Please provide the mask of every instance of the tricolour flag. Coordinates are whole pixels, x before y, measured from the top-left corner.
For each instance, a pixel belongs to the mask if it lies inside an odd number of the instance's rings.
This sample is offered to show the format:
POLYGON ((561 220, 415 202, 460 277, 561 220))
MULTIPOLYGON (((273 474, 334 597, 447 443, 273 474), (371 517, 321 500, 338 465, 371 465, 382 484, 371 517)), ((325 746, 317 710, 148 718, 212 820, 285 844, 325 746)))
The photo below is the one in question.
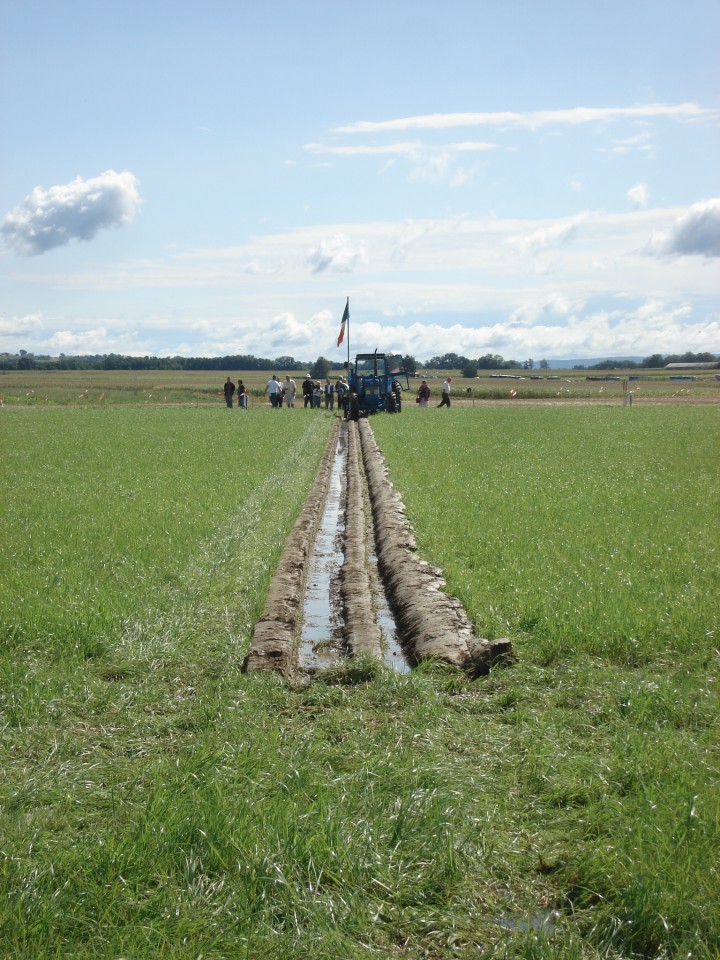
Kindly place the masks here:
POLYGON ((349 319, 349 296, 342 317, 340 330, 337 341, 337 346, 339 347, 343 341, 345 333, 346 324, 349 319))

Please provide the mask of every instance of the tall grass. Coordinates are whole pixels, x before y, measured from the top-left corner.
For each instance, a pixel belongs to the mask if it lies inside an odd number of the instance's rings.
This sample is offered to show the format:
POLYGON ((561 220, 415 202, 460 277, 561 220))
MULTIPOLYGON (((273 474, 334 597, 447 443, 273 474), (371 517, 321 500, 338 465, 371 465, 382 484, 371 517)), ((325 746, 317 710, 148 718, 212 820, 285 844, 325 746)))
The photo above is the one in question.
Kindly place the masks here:
POLYGON ((526 410, 453 411, 438 431, 437 417, 413 416, 398 424, 380 421, 375 428, 413 522, 421 551, 444 569, 450 590, 462 598, 483 635, 512 634, 522 662, 494 681, 501 695, 494 700, 514 735, 508 762, 514 770, 516 788, 544 838, 538 845, 539 869, 559 880, 556 904, 571 904, 579 927, 591 941, 630 956, 717 956, 720 928, 713 904, 719 899, 718 684, 719 565, 715 532, 718 516, 718 423, 712 409, 540 409, 526 410))
MULTIPOLYGON (((574 643, 546 642, 520 623, 532 598, 528 576, 543 593, 542 563, 506 572, 515 585, 490 623, 511 631, 521 658, 515 666, 472 682, 453 670, 429 663, 408 675, 359 668, 351 685, 320 682, 296 691, 275 679, 241 675, 240 664, 286 531, 307 492, 330 425, 326 415, 200 410, 4 411, 1 421, 6 526, 0 552, 2 646, 0 694, 0 955, 21 958, 334 958, 340 956, 597 958, 718 956, 717 666, 712 639, 685 638, 682 658, 671 644, 640 635, 644 656, 628 658, 578 627, 574 643)), ((451 419, 413 412, 374 421, 428 559, 443 562, 454 589, 467 583, 466 600, 479 621, 488 595, 474 589, 495 575, 491 557, 469 577, 454 515, 469 510, 466 526, 479 522, 454 483, 454 461, 477 454, 477 412, 469 411, 457 435, 451 419), (446 479, 444 508, 420 514, 434 471, 446 479)), ((507 439, 506 464, 517 468, 516 450, 529 450, 537 472, 548 477, 566 455, 568 429, 593 433, 592 453, 617 434, 612 419, 593 427, 591 410, 560 428, 518 415, 493 434, 498 445, 507 439)), ((647 495, 664 502, 657 485, 672 484, 678 499, 693 503, 717 491, 707 473, 701 434, 717 429, 701 419, 687 421, 686 470, 645 473, 647 495)), ((543 532, 531 497, 516 498, 517 529, 543 532)), ((650 539, 664 528, 644 513, 627 522, 650 539)), ((596 485, 583 483, 585 520, 593 521, 596 485)), ((713 552, 700 553, 694 582, 712 573, 713 552)), ((666 420, 645 419, 644 431, 661 443, 666 420)), ((502 451, 484 458, 489 479, 501 471, 502 451)), ((563 467, 584 477, 588 464, 568 458, 563 467)), ((704 605, 706 631, 716 613, 711 597, 704 605)))
POLYGON ((301 420, 290 415, 269 425, 265 411, 253 411, 252 418, 237 410, 94 410, 80 411, 45 410, 36 415, 13 413, 4 421, 4 464, 7 531, 0 556, 4 586, 0 608, 1 635, 25 654, 30 648, 44 657, 97 656, 109 650, 151 653, 167 636, 172 647, 177 648, 177 629, 202 637, 202 645, 215 641, 206 618, 196 618, 197 606, 217 608, 240 602, 233 616, 232 630, 247 633, 255 613, 253 597, 259 583, 266 582, 283 546, 284 535, 310 483, 330 422, 323 417, 301 420), (250 607, 243 607, 243 595, 251 596, 250 607))
POLYGON ((376 429, 415 522, 421 544, 447 571, 453 589, 464 600, 483 635, 523 634, 532 639, 532 655, 546 664, 579 653, 634 665, 659 657, 674 659, 708 649, 707 632, 717 628, 720 557, 714 532, 718 517, 718 419, 713 409, 536 408, 453 411, 440 430, 432 418, 410 416, 400 425, 377 421, 376 429))

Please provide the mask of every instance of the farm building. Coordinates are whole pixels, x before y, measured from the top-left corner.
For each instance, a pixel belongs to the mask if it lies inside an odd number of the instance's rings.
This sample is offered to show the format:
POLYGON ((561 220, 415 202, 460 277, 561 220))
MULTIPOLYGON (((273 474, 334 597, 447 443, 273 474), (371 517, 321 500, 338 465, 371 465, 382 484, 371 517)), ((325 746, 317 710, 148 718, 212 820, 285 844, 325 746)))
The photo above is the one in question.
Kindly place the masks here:
POLYGON ((665 370, 691 370, 714 369, 720 369, 720 360, 714 360, 716 361, 700 362, 680 362, 670 363, 665 365, 665 370))

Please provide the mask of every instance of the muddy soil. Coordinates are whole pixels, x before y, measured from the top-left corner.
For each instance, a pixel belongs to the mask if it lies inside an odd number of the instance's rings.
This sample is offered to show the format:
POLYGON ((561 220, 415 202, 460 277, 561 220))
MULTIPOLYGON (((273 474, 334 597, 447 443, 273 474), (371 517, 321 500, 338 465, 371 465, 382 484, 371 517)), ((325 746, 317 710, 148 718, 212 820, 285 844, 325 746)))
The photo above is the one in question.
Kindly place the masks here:
POLYGON ((267 670, 290 676, 295 674, 307 566, 324 506, 330 473, 334 460, 340 426, 339 419, 333 429, 309 495, 286 542, 279 566, 270 586, 262 617, 257 621, 249 652, 242 668, 249 672, 267 670))
POLYGON ((346 482, 345 559, 340 575, 340 601, 344 619, 343 631, 348 652, 352 654, 368 653, 380 659, 382 655, 382 634, 375 617, 374 602, 368 565, 368 546, 366 542, 366 522, 364 489, 361 459, 359 455, 357 423, 347 422, 348 457, 346 482))
POLYGON ((352 657, 365 652, 378 659, 383 659, 383 636, 377 621, 377 604, 372 585, 373 575, 369 561, 373 538, 379 573, 395 623, 400 645, 409 664, 414 665, 431 657, 455 665, 473 676, 487 673, 493 664, 511 659, 511 642, 506 638, 490 642, 476 636, 460 602, 445 593, 441 572, 419 558, 401 500, 388 479, 384 462, 368 421, 346 422, 337 421, 320 465, 315 483, 285 546, 278 571, 271 584, 262 618, 258 619, 244 668, 248 671, 274 670, 295 681, 305 670, 298 658, 298 639, 301 633, 305 579, 327 493, 330 471, 335 468, 340 431, 346 444, 343 540, 344 562, 330 584, 341 618, 342 653, 352 657))
POLYGON ((473 676, 487 673, 494 662, 511 657, 511 641, 507 638, 491 641, 477 637, 461 603, 443 591, 445 584, 440 571, 419 558, 401 500, 388 479, 385 464, 368 422, 364 420, 358 423, 373 519, 379 569, 406 653, 416 662, 430 658, 446 661, 464 669, 473 676))

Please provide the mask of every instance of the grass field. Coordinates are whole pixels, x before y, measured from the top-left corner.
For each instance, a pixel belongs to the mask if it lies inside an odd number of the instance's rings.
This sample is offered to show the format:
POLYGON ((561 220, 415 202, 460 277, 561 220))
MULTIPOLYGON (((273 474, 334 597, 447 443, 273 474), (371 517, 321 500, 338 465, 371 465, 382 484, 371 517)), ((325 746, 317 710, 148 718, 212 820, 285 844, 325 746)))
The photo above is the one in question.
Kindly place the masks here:
MULTIPOLYGON (((126 405, 165 406, 178 404, 196 406, 222 403, 222 387, 227 375, 243 379, 254 404, 269 403, 263 392, 271 373, 255 371, 95 371, 22 371, 0 372, 0 403, 6 406, 76 406, 85 407, 126 405)), ((550 400, 554 401, 591 400, 622 403, 624 397, 631 393, 636 401, 720 402, 720 382, 713 371, 704 371, 694 380, 677 380, 666 370, 628 371, 612 371, 607 375, 618 378, 609 380, 587 379, 605 376, 602 371, 561 371, 536 373, 534 379, 527 373, 520 379, 497 379, 487 370, 477 379, 464 379, 454 370, 453 394, 456 403, 470 404, 474 401, 503 400, 510 402, 510 391, 516 392, 513 402, 520 403, 524 400, 550 400)), ((427 380, 438 403, 443 374, 427 380)), ((417 377, 409 380, 413 397, 422 379, 417 377)), ((299 388, 306 371, 291 374, 299 388)))
POLYGON ((332 421, 325 413, 226 412, 221 401, 213 407, 4 409, 0 415, 4 528, 0 554, 0 761, 4 774, 0 789, 0 955, 22 958, 433 957, 543 958, 718 957, 718 690, 717 417, 713 407, 493 407, 416 412, 372 421, 426 557, 439 565, 485 636, 512 635, 519 661, 476 682, 432 664, 402 677, 368 667, 366 683, 291 689, 273 679, 241 675, 240 665, 282 543, 308 490, 332 421))

